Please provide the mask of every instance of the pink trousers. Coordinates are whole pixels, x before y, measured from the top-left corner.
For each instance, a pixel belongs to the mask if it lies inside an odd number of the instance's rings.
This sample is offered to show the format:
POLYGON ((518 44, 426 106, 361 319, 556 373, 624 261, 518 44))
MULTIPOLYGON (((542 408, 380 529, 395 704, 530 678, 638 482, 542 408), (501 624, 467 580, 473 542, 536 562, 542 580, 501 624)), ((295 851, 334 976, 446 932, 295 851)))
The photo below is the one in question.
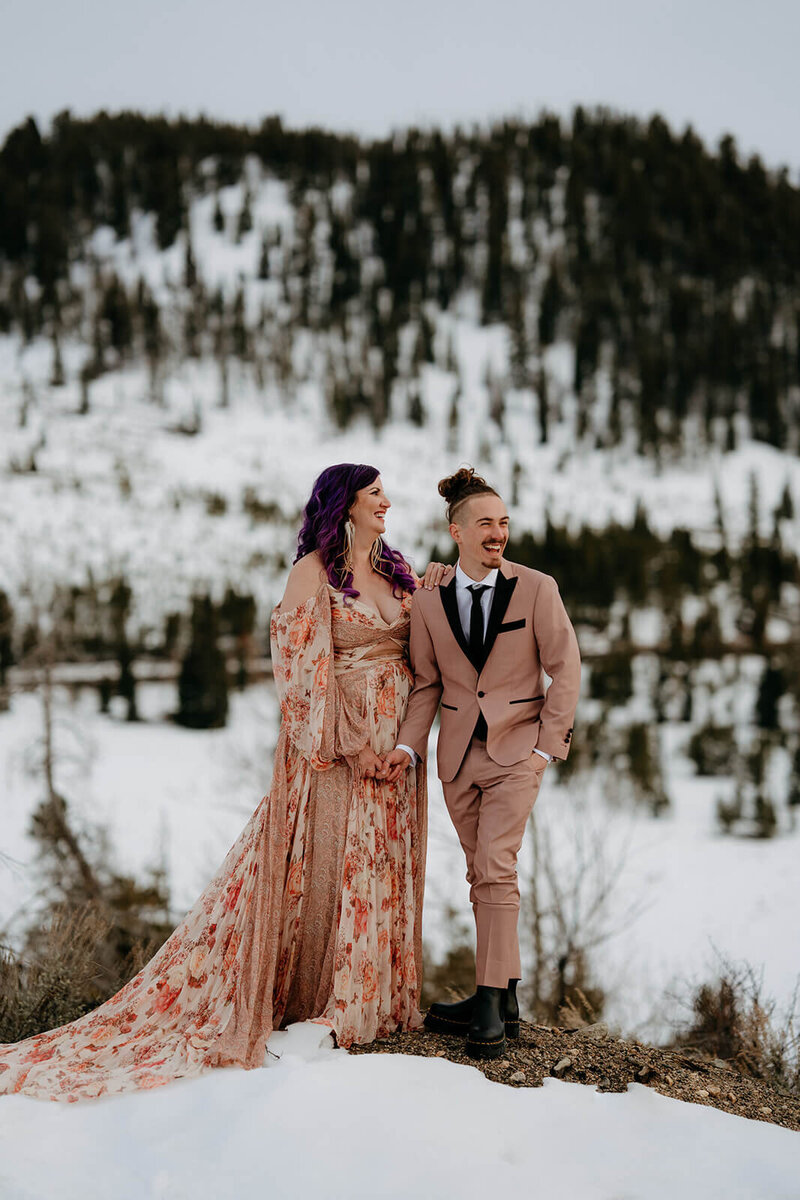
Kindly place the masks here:
POLYGON ((473 738, 457 774, 451 783, 443 783, 445 801, 466 857, 468 881, 476 925, 476 981, 478 985, 506 987, 509 980, 521 978, 518 926, 520 899, 517 875, 517 855, 548 761, 534 752, 529 758, 511 766, 500 766, 488 756, 485 742, 473 738))

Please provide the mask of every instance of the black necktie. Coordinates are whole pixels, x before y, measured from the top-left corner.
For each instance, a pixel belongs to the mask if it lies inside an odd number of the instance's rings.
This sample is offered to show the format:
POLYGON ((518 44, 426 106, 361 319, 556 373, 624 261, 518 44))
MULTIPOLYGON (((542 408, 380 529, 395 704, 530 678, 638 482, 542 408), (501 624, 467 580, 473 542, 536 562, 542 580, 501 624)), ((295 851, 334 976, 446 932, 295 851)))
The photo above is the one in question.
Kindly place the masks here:
POLYGON ((484 620, 481 599, 483 593, 487 590, 486 586, 473 585, 468 588, 472 595, 469 632, 469 642, 470 654, 475 662, 479 662, 482 657, 484 642, 484 620))

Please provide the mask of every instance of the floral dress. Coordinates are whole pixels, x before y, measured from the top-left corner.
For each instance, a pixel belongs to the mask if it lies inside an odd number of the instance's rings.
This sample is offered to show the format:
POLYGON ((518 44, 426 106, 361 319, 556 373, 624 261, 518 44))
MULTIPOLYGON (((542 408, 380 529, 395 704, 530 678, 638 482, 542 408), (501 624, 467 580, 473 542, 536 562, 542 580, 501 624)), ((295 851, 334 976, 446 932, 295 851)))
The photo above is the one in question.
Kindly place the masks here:
POLYGON ((405 596, 398 617, 390 625, 359 600, 349 602, 325 583, 314 596, 290 611, 274 610, 271 623, 273 663, 282 716, 270 793, 264 797, 207 889, 150 962, 110 1000, 70 1024, 0 1048, 0 1093, 22 1093, 45 1099, 70 1101, 157 1086, 219 1066, 261 1067, 271 1030, 296 1020, 315 1020, 331 1028, 341 1046, 368 1042, 399 1029, 418 1027, 426 816, 425 771, 421 764, 392 784, 359 776, 354 757, 367 745, 378 753, 392 749, 413 681, 407 658, 410 596, 405 596))

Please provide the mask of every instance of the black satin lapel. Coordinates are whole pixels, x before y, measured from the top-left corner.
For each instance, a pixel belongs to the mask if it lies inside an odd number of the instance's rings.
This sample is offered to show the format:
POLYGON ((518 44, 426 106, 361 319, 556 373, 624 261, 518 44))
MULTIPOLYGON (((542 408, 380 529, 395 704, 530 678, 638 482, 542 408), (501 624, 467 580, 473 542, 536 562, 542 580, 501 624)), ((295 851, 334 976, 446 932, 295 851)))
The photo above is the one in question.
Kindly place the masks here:
POLYGON ((484 643, 481 669, 486 663, 491 652, 517 582, 517 577, 508 578, 498 570, 484 643))
POLYGON ((455 576, 450 583, 439 588, 442 604, 450 627, 462 651, 477 670, 479 666, 473 660, 470 654, 469 644, 464 634, 461 624, 456 596, 455 576))

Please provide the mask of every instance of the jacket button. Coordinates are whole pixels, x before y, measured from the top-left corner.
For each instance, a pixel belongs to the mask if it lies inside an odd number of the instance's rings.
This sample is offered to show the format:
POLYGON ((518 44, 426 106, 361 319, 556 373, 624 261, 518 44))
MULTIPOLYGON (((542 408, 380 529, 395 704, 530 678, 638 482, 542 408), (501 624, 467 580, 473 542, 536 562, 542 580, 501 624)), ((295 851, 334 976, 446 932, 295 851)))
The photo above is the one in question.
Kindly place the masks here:
POLYGON ((478 691, 477 695, 479 698, 483 698, 485 696, 485 692, 483 691, 478 691))

